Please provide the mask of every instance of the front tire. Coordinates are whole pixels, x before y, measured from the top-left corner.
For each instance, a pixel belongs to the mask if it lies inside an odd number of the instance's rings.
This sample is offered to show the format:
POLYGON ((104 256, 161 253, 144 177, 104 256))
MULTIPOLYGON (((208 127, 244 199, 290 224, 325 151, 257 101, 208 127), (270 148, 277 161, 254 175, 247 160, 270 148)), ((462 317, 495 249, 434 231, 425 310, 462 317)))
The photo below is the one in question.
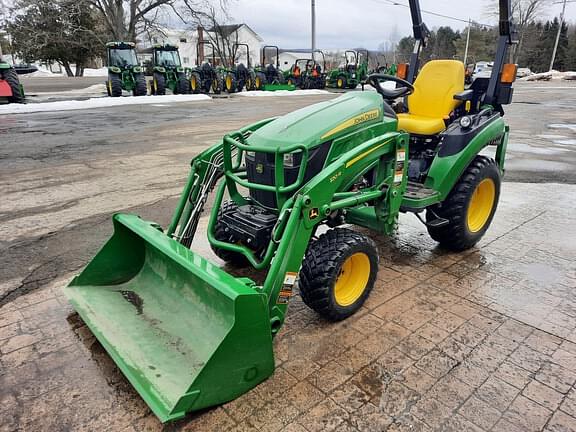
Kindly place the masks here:
POLYGON ((266 83, 266 75, 260 72, 256 74, 255 83, 255 90, 261 91, 262 90, 263 90, 266 83))
POLYGON ((177 79, 177 84, 176 86, 177 94, 189 94, 190 92, 190 83, 186 78, 184 74, 178 74, 177 79))
POLYGON ((347 81, 345 76, 343 75, 341 75, 337 77, 336 86, 339 89, 345 89, 347 86, 347 81))
POLYGON ((304 303, 328 320, 337 321, 347 318, 359 310, 372 290, 378 270, 378 254, 377 249, 373 241, 360 233, 346 229, 332 229, 319 237, 307 250, 300 273, 299 282, 300 292, 304 303))
POLYGON ((501 184, 501 177, 499 169, 496 163, 493 159, 483 156, 476 156, 454 187, 446 200, 439 205, 434 206, 426 212, 426 218, 428 222, 440 217, 450 221, 447 225, 440 227, 428 227, 428 234, 444 248, 454 251, 461 251, 471 248, 483 237, 490 225, 495 213, 499 199, 501 184))
POLYGON ((107 85, 108 85, 108 93, 109 93, 111 97, 121 97, 122 95, 122 81, 119 75, 117 74, 110 74, 109 77, 107 85))
POLYGON ((145 74, 137 74, 135 78, 136 82, 135 87, 133 93, 134 96, 146 96, 147 94, 147 88, 146 79, 144 75, 145 74))
POLYGON ((165 95, 166 93, 166 86, 165 77, 162 73, 155 72, 153 76, 153 80, 152 84, 153 94, 156 95, 165 95))
POLYGON ((237 88, 237 84, 236 79, 232 73, 228 73, 225 78, 224 82, 224 86, 227 93, 231 94, 236 92, 237 88))
POLYGON ((190 77, 190 89, 192 94, 199 94, 201 91, 201 79, 199 74, 195 72, 193 72, 190 77))

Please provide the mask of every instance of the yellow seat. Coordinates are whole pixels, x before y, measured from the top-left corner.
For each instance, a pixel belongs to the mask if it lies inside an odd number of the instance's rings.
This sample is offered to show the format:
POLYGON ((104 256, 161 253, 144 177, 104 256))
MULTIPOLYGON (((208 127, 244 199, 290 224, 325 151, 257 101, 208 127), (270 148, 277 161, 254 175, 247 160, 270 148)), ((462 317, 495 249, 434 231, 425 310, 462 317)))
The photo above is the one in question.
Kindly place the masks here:
POLYGON ((414 83, 414 93, 408 97, 408 113, 398 114, 398 129, 407 131, 412 134, 423 135, 432 135, 442 132, 445 128, 444 119, 462 102, 453 99, 454 95, 464 90, 465 70, 462 62, 454 60, 434 60, 425 64, 414 83))

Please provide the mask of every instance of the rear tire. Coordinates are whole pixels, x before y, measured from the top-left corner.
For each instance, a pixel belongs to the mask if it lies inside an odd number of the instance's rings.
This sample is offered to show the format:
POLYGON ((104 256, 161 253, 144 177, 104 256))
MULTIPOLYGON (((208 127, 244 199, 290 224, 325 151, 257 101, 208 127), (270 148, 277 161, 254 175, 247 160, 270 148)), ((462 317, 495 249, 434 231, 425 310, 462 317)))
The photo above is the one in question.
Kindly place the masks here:
POLYGON ((373 241, 360 233, 346 229, 332 229, 322 235, 308 247, 300 272, 299 283, 300 292, 304 303, 328 320, 335 321, 343 320, 359 310, 372 290, 378 270, 378 254, 377 249, 373 241))
POLYGON ((12 96, 7 98, 9 103, 24 103, 24 96, 22 95, 20 83, 17 73, 13 68, 9 68, 3 72, 3 77, 10 87, 12 92, 12 96))
POLYGON ((166 93, 166 84, 165 77, 162 73, 154 72, 153 77, 152 87, 154 96, 155 95, 165 95, 166 93))
POLYGON ((192 94, 199 94, 201 91, 201 79, 199 74, 195 72, 191 74, 190 79, 190 90, 192 94))
POLYGON ((136 82, 135 87, 133 93, 134 96, 146 96, 147 94, 147 88, 146 79, 144 75, 145 74, 137 74, 135 78, 136 82))
POLYGON ((231 94, 236 92, 237 90, 237 84, 235 76, 231 73, 228 73, 225 77, 224 82, 224 89, 225 89, 227 93, 231 94))
MULTIPOLYGON (((217 240, 229 243, 237 243, 237 241, 231 233, 225 231, 225 227, 219 222, 225 214, 232 213, 236 211, 238 207, 233 201, 225 201, 218 212, 216 224, 214 230, 214 236, 217 240)), ((230 265, 237 268, 242 268, 248 266, 249 262, 245 256, 241 254, 223 249, 217 248, 211 245, 211 248, 216 255, 230 265)))
POLYGON ((115 74, 109 74, 108 84, 109 94, 113 97, 121 97, 122 95, 122 81, 119 75, 115 74))
POLYGON ((493 159, 483 156, 476 156, 465 171, 450 193, 445 201, 433 207, 425 213, 427 222, 434 220, 436 216, 450 220, 449 224, 440 228, 428 227, 428 234, 444 248, 454 251, 461 251, 471 248, 483 237, 490 225, 496 210, 499 198, 501 185, 501 177, 499 169, 496 163, 493 159))
POLYGON ((266 75, 260 72, 256 74, 255 83, 255 89, 260 91, 263 90, 266 82, 266 75))
POLYGON ((222 78, 220 77, 218 77, 213 80, 211 85, 212 89, 212 92, 215 94, 221 94, 224 88, 224 83, 222 78))

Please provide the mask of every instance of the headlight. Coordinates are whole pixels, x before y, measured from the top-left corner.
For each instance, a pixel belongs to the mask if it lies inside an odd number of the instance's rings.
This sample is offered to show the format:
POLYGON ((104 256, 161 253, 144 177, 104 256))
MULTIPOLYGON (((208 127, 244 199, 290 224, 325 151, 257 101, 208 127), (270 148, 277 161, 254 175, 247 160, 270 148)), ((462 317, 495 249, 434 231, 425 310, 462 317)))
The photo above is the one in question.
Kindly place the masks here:
POLYGON ((133 69, 134 73, 140 73, 142 72, 142 68, 138 66, 135 66, 133 69))
POLYGON ((182 67, 177 67, 176 71, 180 73, 184 72, 184 68, 182 67))
POLYGON ((294 153, 286 153, 288 154, 284 154, 283 158, 284 166, 289 167, 294 167, 294 153))
POLYGON ((468 116, 465 116, 461 118, 459 122, 461 127, 465 129, 469 128, 470 127, 472 123, 472 119, 468 116))

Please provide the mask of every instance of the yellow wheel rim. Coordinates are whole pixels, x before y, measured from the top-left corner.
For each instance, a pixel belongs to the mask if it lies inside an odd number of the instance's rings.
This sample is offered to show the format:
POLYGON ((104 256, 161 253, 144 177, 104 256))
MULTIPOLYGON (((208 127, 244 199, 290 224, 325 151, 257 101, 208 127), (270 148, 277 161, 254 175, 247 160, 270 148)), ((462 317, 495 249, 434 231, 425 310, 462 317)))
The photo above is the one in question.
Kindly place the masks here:
POLYGON ((227 90, 231 90, 232 86, 232 78, 229 76, 227 76, 226 79, 226 84, 227 90))
POLYGON ((371 267, 369 257, 364 253, 355 253, 346 259, 342 266, 334 287, 334 295, 336 303, 343 307, 349 306, 356 302, 362 295, 365 290, 369 280, 371 267))
POLYGON ((486 178, 479 183, 474 192, 468 205, 467 218, 467 223, 469 231, 473 233, 480 231, 484 227, 490 216, 495 202, 496 190, 494 182, 491 178, 486 178))
POLYGON ((343 83, 342 79, 338 79, 338 80, 337 84, 339 88, 342 88, 343 87, 343 83))
POLYGON ((110 80, 108 80, 108 85, 109 93, 112 94, 112 81, 110 80))
POLYGON ((190 81, 191 86, 192 90, 196 90, 197 86, 197 82, 195 77, 192 77, 190 81))
POLYGON ((255 82, 256 84, 256 88, 258 88, 258 90, 261 86, 261 79, 258 77, 257 77, 255 82))

